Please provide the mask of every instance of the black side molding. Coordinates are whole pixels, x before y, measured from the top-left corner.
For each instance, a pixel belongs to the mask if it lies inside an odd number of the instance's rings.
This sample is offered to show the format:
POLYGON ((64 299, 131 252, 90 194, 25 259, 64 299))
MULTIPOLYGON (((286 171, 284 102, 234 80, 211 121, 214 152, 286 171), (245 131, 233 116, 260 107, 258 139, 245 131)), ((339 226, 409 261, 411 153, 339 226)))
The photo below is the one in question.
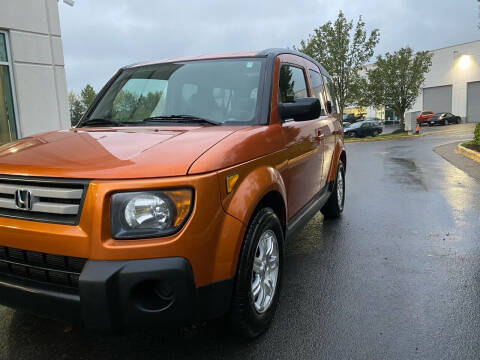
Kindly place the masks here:
POLYGON ((330 182, 318 193, 291 219, 287 225, 287 232, 286 237, 287 241, 297 232, 302 229, 317 212, 321 210, 321 209, 329 199, 334 183, 330 182))

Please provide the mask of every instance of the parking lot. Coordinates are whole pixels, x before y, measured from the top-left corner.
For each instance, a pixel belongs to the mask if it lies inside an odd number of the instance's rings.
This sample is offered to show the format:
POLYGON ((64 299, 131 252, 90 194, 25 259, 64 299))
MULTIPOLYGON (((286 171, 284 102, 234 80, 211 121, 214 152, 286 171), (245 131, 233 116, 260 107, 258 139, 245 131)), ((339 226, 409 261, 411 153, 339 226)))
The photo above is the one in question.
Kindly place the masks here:
POLYGON ((288 247, 282 297, 270 332, 250 343, 241 342, 230 335, 217 322, 179 329, 157 328, 125 334, 98 334, 71 328, 67 325, 0 307, 0 358, 5 359, 170 359, 314 359, 383 359, 441 359, 445 358, 476 359, 480 358, 480 264, 480 183, 445 160, 433 151, 439 145, 471 138, 473 127, 468 124, 422 129, 428 136, 412 139, 348 144, 347 193, 345 212, 339 221, 323 222, 322 215, 317 215, 288 247))

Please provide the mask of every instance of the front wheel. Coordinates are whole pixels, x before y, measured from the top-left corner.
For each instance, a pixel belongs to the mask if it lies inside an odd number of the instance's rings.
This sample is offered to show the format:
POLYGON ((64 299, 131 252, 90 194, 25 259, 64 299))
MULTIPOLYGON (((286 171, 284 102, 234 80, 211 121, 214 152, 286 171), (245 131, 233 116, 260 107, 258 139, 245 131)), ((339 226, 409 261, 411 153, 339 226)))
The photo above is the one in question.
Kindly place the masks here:
POLYGON ((371 136, 375 137, 379 135, 379 134, 378 130, 374 130, 373 135, 371 136))
POLYGON ((444 120, 444 125, 449 125, 449 123, 447 119, 444 120))
POLYGON ((321 211, 325 218, 336 218, 340 217, 342 212, 344 208, 345 194, 345 169, 342 161, 340 159, 337 169, 337 177, 334 185, 333 190, 327 202, 321 210, 321 211))
POLYGON ((242 336, 248 338, 254 338, 262 334, 269 326, 273 318, 278 301, 282 277, 283 264, 282 260, 284 239, 282 227, 279 218, 271 208, 266 207, 257 211, 249 225, 245 237, 239 260, 236 280, 229 317, 232 328, 242 336))

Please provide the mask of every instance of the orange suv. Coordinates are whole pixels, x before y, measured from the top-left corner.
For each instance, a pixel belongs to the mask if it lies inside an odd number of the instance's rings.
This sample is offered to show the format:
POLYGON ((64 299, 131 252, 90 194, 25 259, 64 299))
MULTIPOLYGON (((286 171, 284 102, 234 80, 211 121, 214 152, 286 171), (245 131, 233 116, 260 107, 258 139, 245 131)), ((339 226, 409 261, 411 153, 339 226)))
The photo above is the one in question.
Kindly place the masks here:
POLYGON ((120 69, 105 86, 76 128, 28 137, 0 148, 0 304, 97 329, 125 328, 152 322, 181 323, 226 316, 238 332, 252 338, 265 331, 273 317, 280 293, 286 241, 319 210, 328 218, 340 217, 344 206, 346 158, 342 128, 329 87, 331 79, 323 67, 305 55, 284 49, 271 49, 266 51, 176 59, 131 65, 120 69))

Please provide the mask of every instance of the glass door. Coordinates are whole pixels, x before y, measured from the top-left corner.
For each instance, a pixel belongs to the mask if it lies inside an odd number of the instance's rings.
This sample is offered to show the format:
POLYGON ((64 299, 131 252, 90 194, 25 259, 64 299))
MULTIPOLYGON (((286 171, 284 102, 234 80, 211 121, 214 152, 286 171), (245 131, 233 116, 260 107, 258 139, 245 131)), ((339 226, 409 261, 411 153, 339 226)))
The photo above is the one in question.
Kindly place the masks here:
POLYGON ((17 139, 17 135, 15 113, 15 104, 13 96, 13 90, 11 74, 12 74, 8 48, 7 33, 3 32, 0 32, 0 145, 13 141, 17 139))

